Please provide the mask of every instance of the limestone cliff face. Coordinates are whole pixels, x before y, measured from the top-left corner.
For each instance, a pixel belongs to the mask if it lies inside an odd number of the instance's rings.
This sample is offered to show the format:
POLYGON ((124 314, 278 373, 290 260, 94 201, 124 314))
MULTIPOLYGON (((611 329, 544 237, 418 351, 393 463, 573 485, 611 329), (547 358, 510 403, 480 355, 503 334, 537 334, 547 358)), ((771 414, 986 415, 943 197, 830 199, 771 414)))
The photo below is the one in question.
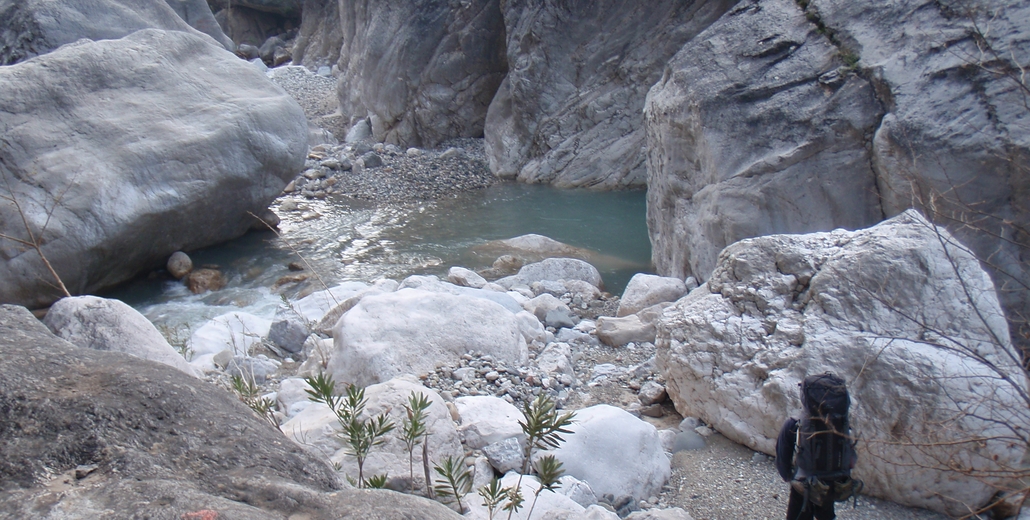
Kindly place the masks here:
POLYGON ((486 146, 491 170, 500 176, 530 183, 548 183, 561 187, 624 188, 645 186, 643 115, 642 110, 647 89, 659 79, 669 59, 688 41, 708 26, 736 2, 729 0, 666 0, 647 2, 647 7, 630 0, 574 1, 561 3, 530 1, 505 1, 504 10, 509 74, 492 102, 486 123, 486 146))
POLYGON ((651 90, 646 107, 649 175, 648 222, 654 248, 653 258, 660 272, 677 277, 694 276, 707 279, 722 248, 745 237, 869 226, 882 219, 869 145, 883 112, 871 84, 857 75, 837 72, 843 65, 837 47, 810 22, 792 0, 769 0, 760 2, 744 2, 682 48, 663 77, 651 90))
POLYGON ((340 75, 338 89, 342 114, 356 120, 369 118, 375 139, 404 146, 432 146, 447 138, 481 136, 488 106, 505 74, 503 22, 498 0, 469 0, 449 3, 429 0, 343 0, 339 6, 343 41, 338 64, 340 75))
POLYGON ((1025 280, 1030 279, 1019 229, 1027 229, 1027 158, 1030 154, 1028 85, 1018 72, 1030 63, 1030 5, 1026 2, 962 3, 921 0, 856 2, 812 0, 804 10, 792 0, 745 0, 681 50, 649 94, 647 104, 648 218, 656 265, 662 274, 708 278, 722 248, 740 239, 762 235, 864 227, 915 206, 950 228, 985 260, 1011 316, 1026 309, 1025 280))

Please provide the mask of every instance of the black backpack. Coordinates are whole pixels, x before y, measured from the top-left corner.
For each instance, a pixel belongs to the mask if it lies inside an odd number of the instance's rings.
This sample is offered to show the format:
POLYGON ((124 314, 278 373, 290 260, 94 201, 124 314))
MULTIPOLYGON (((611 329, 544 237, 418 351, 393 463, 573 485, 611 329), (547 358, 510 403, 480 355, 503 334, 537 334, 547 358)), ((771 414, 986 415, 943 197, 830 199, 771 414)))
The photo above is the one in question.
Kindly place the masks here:
POLYGON ((807 377, 801 384, 801 395, 803 410, 802 418, 796 424, 792 465, 794 473, 791 485, 809 501, 821 505, 834 501, 841 502, 854 497, 857 504, 857 496, 864 484, 859 480, 850 478, 857 459, 855 444, 848 422, 850 400, 845 381, 830 372, 807 377))

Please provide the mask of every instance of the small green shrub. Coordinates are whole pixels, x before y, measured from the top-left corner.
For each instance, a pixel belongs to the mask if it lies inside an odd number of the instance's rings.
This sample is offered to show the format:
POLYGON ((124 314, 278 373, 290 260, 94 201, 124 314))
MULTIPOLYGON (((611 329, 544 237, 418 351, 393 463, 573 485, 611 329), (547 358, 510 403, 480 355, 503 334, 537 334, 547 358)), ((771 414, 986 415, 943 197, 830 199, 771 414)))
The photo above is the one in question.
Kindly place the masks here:
MULTIPOLYGON (((347 444, 349 453, 357 459, 358 477, 354 484, 360 488, 370 487, 370 481, 364 478, 364 464, 372 448, 385 442, 385 435, 394 429, 394 424, 385 412, 371 418, 363 418, 366 405, 365 390, 354 385, 348 385, 343 396, 335 396, 335 383, 331 377, 321 373, 317 376, 304 379, 310 387, 307 392, 311 401, 326 404, 335 414, 342 428, 342 436, 347 444)), ((384 480, 387 475, 381 475, 384 480)))
POLYGON ((460 513, 464 513, 464 506, 460 499, 471 491, 472 483, 472 476, 462 460, 448 456, 441 465, 434 465, 434 470, 441 476, 436 481, 434 488, 435 492, 446 502, 455 501, 460 513))

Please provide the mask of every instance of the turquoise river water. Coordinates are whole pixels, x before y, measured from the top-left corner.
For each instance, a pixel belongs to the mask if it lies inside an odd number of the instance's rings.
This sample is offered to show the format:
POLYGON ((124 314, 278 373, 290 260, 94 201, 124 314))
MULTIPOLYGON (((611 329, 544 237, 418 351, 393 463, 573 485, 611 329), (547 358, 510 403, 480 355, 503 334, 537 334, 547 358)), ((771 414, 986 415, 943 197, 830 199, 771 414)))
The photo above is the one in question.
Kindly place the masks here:
POLYGON ((371 281, 382 276, 399 280, 411 274, 444 275, 454 265, 477 269, 489 267, 498 254, 483 247, 489 241, 536 233, 594 252, 589 260, 600 270, 607 291, 620 295, 632 274, 651 271, 650 248, 645 219, 645 191, 607 192, 555 189, 547 186, 503 183, 488 188, 430 202, 374 206, 351 200, 324 200, 305 203, 322 217, 304 222, 300 212, 281 212, 280 237, 271 232, 254 232, 226 244, 190 253, 195 266, 217 265, 228 278, 228 287, 216 292, 193 296, 181 283, 157 274, 131 282, 107 295, 124 300, 159 325, 194 327, 205 320, 237 309, 270 318, 284 294, 290 298, 321 286, 321 282, 311 279, 300 284, 287 284, 275 292, 271 289, 279 278, 291 274, 286 265, 299 260, 298 252, 328 285, 347 280, 371 281))

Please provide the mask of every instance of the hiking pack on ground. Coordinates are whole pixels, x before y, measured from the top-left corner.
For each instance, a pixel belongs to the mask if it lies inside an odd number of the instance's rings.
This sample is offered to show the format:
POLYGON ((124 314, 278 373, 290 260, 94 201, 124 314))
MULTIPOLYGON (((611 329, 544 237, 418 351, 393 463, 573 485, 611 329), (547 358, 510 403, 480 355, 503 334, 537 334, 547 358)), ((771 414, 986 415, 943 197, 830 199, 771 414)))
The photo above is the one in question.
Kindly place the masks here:
POLYGON ((786 421, 777 440, 776 455, 777 468, 782 478, 790 483, 794 491, 804 496, 802 511, 810 504, 823 507, 831 507, 834 502, 842 502, 854 497, 857 505, 857 494, 862 490, 862 481, 851 478, 851 471, 858 460, 848 421, 850 398, 843 378, 827 372, 819 375, 808 376, 801 384, 802 413, 800 420, 791 418, 786 421))

